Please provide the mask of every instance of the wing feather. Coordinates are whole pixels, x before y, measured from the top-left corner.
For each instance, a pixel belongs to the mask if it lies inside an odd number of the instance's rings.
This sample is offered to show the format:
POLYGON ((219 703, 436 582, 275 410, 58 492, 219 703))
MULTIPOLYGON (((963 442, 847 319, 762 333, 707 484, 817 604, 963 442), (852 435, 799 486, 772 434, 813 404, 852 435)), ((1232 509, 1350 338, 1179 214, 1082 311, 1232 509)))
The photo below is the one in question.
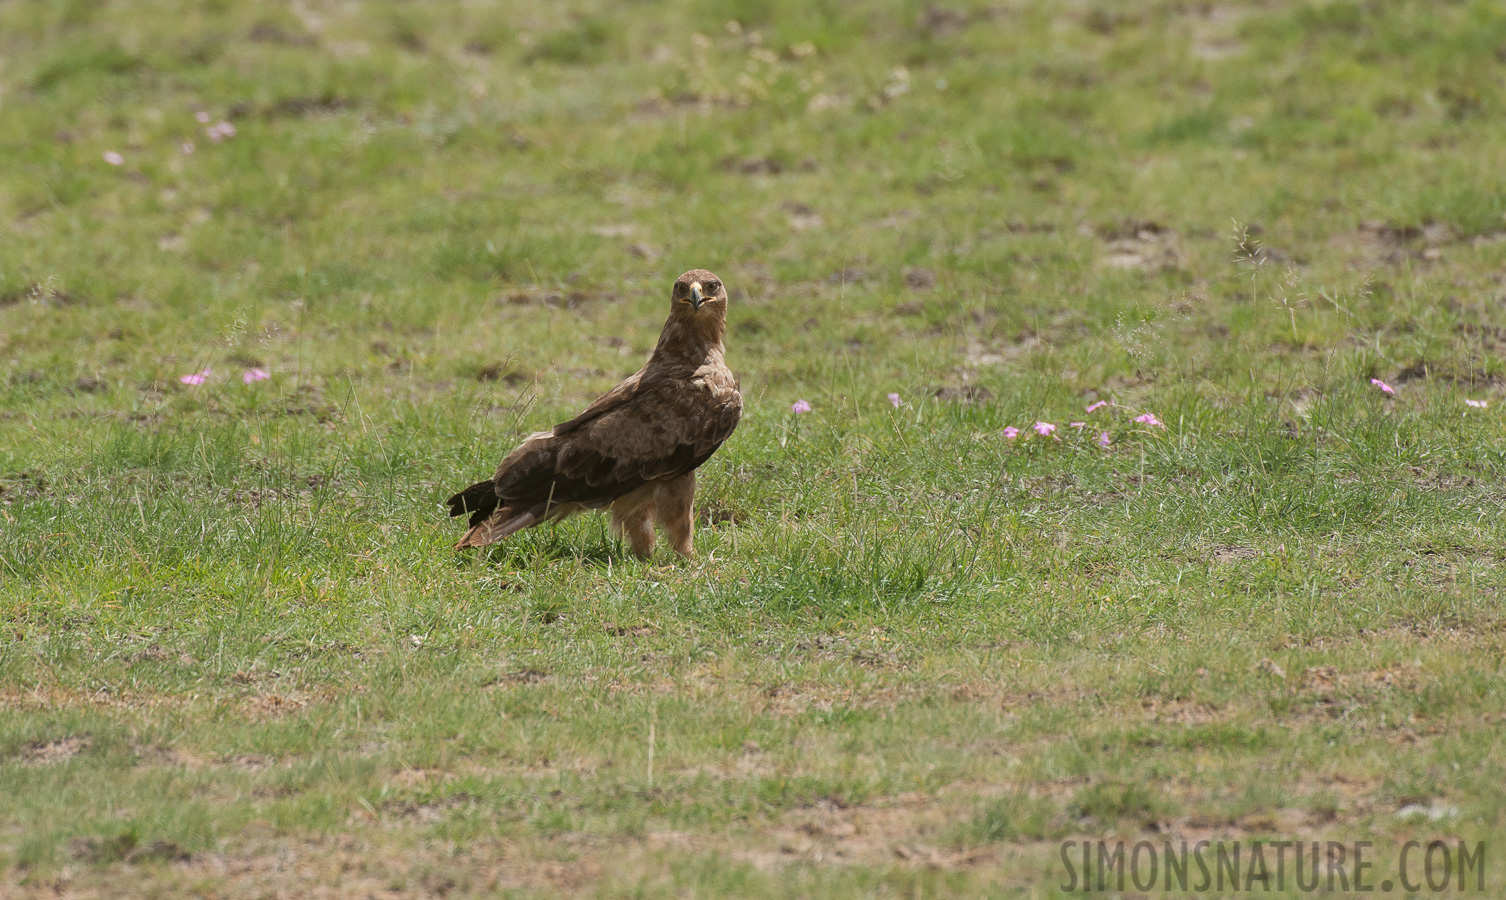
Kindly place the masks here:
POLYGON ((521 508, 577 503, 598 509, 649 482, 677 477, 697 468, 730 436, 740 418, 741 400, 733 381, 724 388, 669 380, 635 384, 608 404, 606 395, 586 412, 549 432, 534 433, 502 463, 494 479, 497 494, 504 505, 521 508))
POLYGON ((600 486, 620 482, 639 482, 676 477, 694 469, 730 436, 741 414, 741 399, 734 388, 719 393, 704 385, 689 385, 668 380, 643 386, 634 399, 591 420, 570 435, 568 449, 561 456, 559 473, 600 486))

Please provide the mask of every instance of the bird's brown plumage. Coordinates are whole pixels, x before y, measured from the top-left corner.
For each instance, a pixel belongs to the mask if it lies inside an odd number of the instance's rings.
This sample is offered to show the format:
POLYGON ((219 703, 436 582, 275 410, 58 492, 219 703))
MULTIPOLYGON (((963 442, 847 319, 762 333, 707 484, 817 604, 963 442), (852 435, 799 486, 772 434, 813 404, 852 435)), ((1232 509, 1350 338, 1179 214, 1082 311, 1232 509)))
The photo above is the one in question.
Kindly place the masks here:
POLYGON ((670 314, 648 363, 572 419, 531 435, 503 460, 492 479, 474 484, 448 499, 451 516, 468 515, 470 527, 456 548, 486 546, 541 522, 554 521, 586 509, 612 508, 613 529, 627 538, 634 553, 645 557, 653 550, 655 521, 664 528, 676 552, 691 555, 695 470, 733 433, 743 408, 737 381, 724 360, 727 293, 718 276, 699 268, 678 277, 672 291, 670 314))

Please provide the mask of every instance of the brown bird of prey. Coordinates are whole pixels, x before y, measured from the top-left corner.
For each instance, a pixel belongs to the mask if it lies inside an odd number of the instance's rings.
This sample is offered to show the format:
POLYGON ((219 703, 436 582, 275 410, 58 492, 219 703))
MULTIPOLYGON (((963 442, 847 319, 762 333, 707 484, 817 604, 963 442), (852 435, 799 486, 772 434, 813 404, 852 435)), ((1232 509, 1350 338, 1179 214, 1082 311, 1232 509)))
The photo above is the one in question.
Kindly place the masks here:
POLYGON ((456 549, 487 546, 533 525, 560 520, 583 510, 610 508, 614 534, 626 538, 635 556, 646 557, 653 551, 655 521, 661 526, 676 553, 692 556, 694 473, 734 431, 743 408, 737 380, 724 361, 724 340, 728 297, 721 279, 705 269, 692 269, 679 277, 672 288, 670 313, 648 362, 572 419, 530 436, 503 460, 492 478, 472 485, 448 499, 451 516, 469 515, 469 528, 456 549))

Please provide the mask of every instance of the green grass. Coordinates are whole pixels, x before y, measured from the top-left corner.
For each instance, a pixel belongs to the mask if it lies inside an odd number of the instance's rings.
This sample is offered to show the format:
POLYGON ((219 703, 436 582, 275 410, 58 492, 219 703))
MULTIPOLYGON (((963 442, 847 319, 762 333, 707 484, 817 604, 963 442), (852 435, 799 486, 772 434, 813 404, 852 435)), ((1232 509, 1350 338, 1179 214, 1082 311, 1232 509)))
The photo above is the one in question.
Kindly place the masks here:
POLYGON ((1056 896, 1060 841, 1125 838, 1375 840, 1381 872, 1408 839, 1506 840, 1502 589, 1506 587, 1506 144, 1505 15, 1493 2, 1023 3, 401 3, 0 4, 0 844, 0 893, 246 897, 324 889, 329 896, 1056 896), (456 557, 440 500, 485 473, 526 432, 564 419, 640 364, 659 332, 674 276, 697 265, 719 272, 731 290, 729 358, 746 396, 741 428, 700 473, 698 559, 635 561, 595 517, 529 532, 480 557, 456 557), (196 112, 236 132, 212 142, 196 112))

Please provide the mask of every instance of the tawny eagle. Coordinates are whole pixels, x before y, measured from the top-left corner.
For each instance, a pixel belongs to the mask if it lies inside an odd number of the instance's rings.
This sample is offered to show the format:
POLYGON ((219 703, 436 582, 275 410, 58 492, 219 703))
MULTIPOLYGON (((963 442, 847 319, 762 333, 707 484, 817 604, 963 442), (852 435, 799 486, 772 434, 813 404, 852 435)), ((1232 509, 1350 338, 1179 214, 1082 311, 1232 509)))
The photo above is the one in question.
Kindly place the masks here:
POLYGON ((733 433, 743 408, 737 380, 723 360, 728 295, 720 277, 702 268, 681 274, 672 289, 670 314, 648 362, 572 419, 528 437, 504 459, 491 479, 474 484, 448 499, 451 516, 469 515, 469 528, 456 549, 486 546, 539 523, 556 521, 585 510, 610 508, 613 531, 627 540, 635 556, 646 557, 654 550, 654 523, 662 527, 675 552, 692 556, 694 473, 733 433))

